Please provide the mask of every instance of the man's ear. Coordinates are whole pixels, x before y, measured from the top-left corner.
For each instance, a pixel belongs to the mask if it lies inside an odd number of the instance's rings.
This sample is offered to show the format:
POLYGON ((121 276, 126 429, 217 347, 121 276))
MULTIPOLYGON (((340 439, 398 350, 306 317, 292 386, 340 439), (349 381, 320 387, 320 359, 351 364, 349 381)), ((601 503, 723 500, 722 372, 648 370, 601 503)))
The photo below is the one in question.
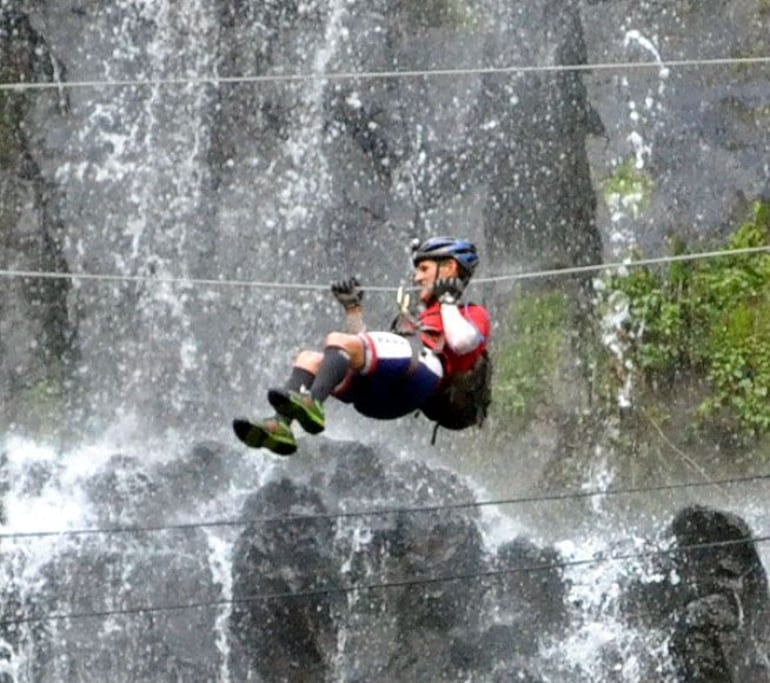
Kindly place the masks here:
POLYGON ((443 277, 447 278, 458 277, 460 276, 460 272, 458 263, 453 259, 448 259, 442 262, 445 266, 444 273, 443 277))

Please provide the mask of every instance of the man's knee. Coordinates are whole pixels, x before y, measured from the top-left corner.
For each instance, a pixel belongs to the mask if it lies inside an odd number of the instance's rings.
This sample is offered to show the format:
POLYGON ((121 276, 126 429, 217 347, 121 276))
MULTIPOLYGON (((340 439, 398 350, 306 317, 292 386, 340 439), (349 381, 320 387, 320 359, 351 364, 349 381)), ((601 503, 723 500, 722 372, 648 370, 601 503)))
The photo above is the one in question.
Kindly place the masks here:
POLYGON ((347 352, 350 357, 350 367, 357 371, 363 366, 365 358, 364 343, 359 335, 336 332, 332 332, 326 336, 324 347, 335 347, 343 349, 347 352))
POLYGON ((294 362, 294 365, 314 373, 316 373, 320 365, 323 358, 323 354, 317 351, 309 350, 302 350, 297 355, 294 362))
POLYGON ((354 348, 361 346, 361 342, 359 336, 338 332, 332 332, 327 335, 324 343, 324 347, 338 347, 346 350, 349 352, 354 348))

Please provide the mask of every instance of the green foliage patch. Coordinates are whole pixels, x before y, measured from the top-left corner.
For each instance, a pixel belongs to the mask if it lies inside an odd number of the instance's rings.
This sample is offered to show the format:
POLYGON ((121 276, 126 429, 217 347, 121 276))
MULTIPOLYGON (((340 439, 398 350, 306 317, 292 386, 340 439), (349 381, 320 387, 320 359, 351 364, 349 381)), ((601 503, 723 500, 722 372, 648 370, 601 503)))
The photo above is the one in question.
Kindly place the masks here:
MULTIPOLYGON (((628 347, 626 356, 630 366, 648 383, 663 380, 673 381, 684 371, 698 373, 708 380, 710 395, 697 407, 697 417, 735 431, 739 437, 756 437, 770 430, 770 252, 673 262, 664 267, 631 267, 626 276, 612 275, 606 283, 608 292, 621 292, 628 301, 628 347)), ((751 216, 730 237, 726 250, 738 250, 770 245, 770 202, 755 202, 751 216)))
POLYGON ((503 346, 495 353, 495 369, 493 388, 493 407, 497 414, 504 418, 530 419, 535 408, 550 389, 552 372, 558 365, 567 330, 569 314, 567 300, 558 290, 525 294, 516 298, 511 307, 509 318, 510 331, 503 346))
POLYGON ((408 24, 413 27, 430 28, 444 27, 451 29, 467 29, 475 27, 480 21, 477 9, 473 9, 465 0, 402 0, 402 7, 408 20, 408 24))
POLYGON ((22 115, 18 97, 14 97, 3 92, 0 92, 0 163, 4 166, 10 166, 21 147, 18 129, 18 123, 22 115))
POLYGON ((637 167, 635 161, 631 159, 626 159, 615 168, 612 174, 602 182, 603 195, 607 206, 614 210, 629 210, 633 215, 637 215, 647 207, 655 187, 654 181, 650 174, 643 169, 637 167))

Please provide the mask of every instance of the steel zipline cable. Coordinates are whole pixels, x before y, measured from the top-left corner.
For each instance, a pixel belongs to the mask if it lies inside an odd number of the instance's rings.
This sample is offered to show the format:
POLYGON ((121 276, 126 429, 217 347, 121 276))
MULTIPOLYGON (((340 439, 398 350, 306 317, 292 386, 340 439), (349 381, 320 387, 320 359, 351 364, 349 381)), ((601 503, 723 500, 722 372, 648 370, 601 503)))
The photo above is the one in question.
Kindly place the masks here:
POLYGON ((145 87, 208 85, 299 83, 322 81, 345 81, 429 78, 452 78, 466 76, 508 75, 519 73, 549 73, 638 70, 730 66, 770 65, 770 56, 749 57, 684 58, 667 60, 606 62, 546 65, 518 65, 502 66, 364 71, 348 71, 312 73, 247 75, 234 76, 206 75, 190 77, 168 77, 125 79, 98 79, 74 81, 53 81, 47 82, 21 81, 0 83, 0 91, 14 91, 78 89, 88 88, 145 87))
MULTIPOLYGON (((54 271, 11 269, 0 269, 0 277, 13 278, 82 280, 104 282, 138 282, 152 284, 166 284, 191 287, 238 287, 319 291, 329 291, 329 285, 317 283, 299 283, 237 279, 192 278, 89 273, 85 272, 77 273, 54 271)), ((618 271, 631 268, 682 262, 763 254, 770 253, 770 244, 764 246, 708 251, 611 262, 506 274, 494 276, 474 278, 470 284, 481 284, 585 274, 607 271, 618 271)), ((393 286, 364 285, 367 291, 378 292, 395 292, 400 288, 393 286)))
MULTIPOLYGON (((12 82, 0 83, 0 91, 14 91, 80 88, 180 85, 297 82, 324 80, 347 80, 434 77, 453 77, 469 75, 607 70, 621 70, 683 67, 770 64, 770 56, 751 57, 727 57, 575 64, 543 65, 522 65, 436 69, 288 74, 270 74, 247 76, 211 76, 135 79, 117 79, 46 82, 12 82)), ((86 273, 76 273, 0 268, 0 277, 84 280, 114 282, 136 282, 190 286, 222 286, 309 290, 327 290, 327 284, 294 283, 227 279, 172 277, 86 273)), ((617 263, 598 264, 521 273, 474 279, 477 284, 592 272, 631 266, 639 266, 714 257, 768 251, 770 246, 750 249, 732 250, 662 257, 617 263)), ((397 287, 366 286, 369 291, 395 292, 397 287)))
POLYGON ((323 513, 293 514, 263 516, 172 524, 124 526, 110 527, 0 533, 0 540, 27 539, 37 539, 45 537, 58 537, 92 535, 109 535, 174 531, 185 531, 203 528, 230 527, 264 524, 303 522, 318 520, 335 520, 403 514, 424 514, 498 506, 517 505, 531 503, 577 500, 599 497, 656 493, 686 489, 745 484, 770 480, 770 474, 755 475, 696 482, 683 482, 650 486, 628 487, 604 490, 600 489, 524 496, 511 498, 449 503, 421 506, 406 506, 323 513))
MULTIPOLYGON (((93 80, 48 82, 18 82, 0 83, 0 91, 44 90, 48 89, 178 85, 301 82, 321 80, 346 80, 430 77, 454 77, 468 75, 607 70, 619 70, 706 66, 770 64, 770 56, 733 57, 592 63, 588 64, 524 65, 435 69, 289 74, 269 74, 249 76, 212 76, 136 79, 93 80)), ((324 291, 328 290, 328 284, 278 282, 219 278, 197 278, 63 272, 6 268, 0 270, 0 277, 14 278, 67 279, 76 281, 135 282, 186 286, 231 287, 244 287, 324 291)), ((630 267, 762 252, 769 251, 770 247, 751 248, 690 254, 526 272, 473 279, 475 284, 579 274, 630 267)), ((373 292, 396 292, 398 287, 368 286, 367 290, 373 292)))
POLYGON ((113 609, 29 616, 0 619, 0 627, 18 626, 24 624, 121 616, 128 616, 199 609, 218 609, 225 606, 278 600, 305 599, 323 596, 353 594, 363 591, 388 590, 402 588, 434 586, 438 584, 500 578, 518 573, 561 570, 576 567, 646 559, 696 551, 731 547, 749 544, 761 544, 770 541, 770 536, 765 535, 746 538, 687 544, 641 551, 554 562, 545 562, 523 566, 505 567, 483 571, 428 577, 413 577, 397 580, 361 584, 325 586, 309 589, 258 594, 235 598, 195 601, 184 603, 139 606, 113 609))

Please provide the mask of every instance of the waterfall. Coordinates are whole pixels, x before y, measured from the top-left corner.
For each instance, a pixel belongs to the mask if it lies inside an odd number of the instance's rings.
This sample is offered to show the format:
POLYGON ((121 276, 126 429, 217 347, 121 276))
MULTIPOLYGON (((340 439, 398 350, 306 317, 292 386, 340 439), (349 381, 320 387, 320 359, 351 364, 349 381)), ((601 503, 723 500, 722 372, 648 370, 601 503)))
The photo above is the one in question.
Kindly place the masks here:
MULTIPOLYGON (((71 271, 133 277, 178 278, 206 275, 197 234, 211 228, 206 196, 211 177, 206 165, 210 150, 207 120, 213 105, 212 88, 194 83, 168 85, 164 79, 216 75, 217 16, 208 2, 187 2, 183 13, 167 3, 127 2, 98 9, 88 23, 80 64, 69 66, 104 82, 104 87, 66 90, 67 108, 54 122, 66 135, 54 142, 57 150, 53 173, 62 196, 77 199, 60 203, 61 220, 72 226, 64 240, 64 252, 71 271)), ((147 407, 143 414, 177 414, 187 407, 185 384, 194 382, 207 357, 197 346, 192 316, 198 308, 198 298, 185 285, 72 281, 71 314, 77 321, 80 352, 85 361, 78 374, 88 400, 80 419, 96 431, 139 404, 147 407)), ((48 17, 68 27, 72 19, 63 8, 48 17)))
MULTIPOLYGON (((615 3, 532 2, 524 8, 493 0, 470 7, 461 2, 278 2, 123 0, 106 5, 1 0, 0 44, 24 80, 52 81, 52 89, 0 91, 0 157, 13 161, 0 174, 9 267, 33 261, 44 243, 71 278, 59 294, 73 353, 64 365, 65 411, 49 413, 42 399, 5 431, 0 449, 2 615, 0 619, 0 682, 189 681, 525 680, 540 683, 677 681, 682 617, 681 566, 664 563, 676 540, 670 524, 683 506, 709 503, 741 516, 758 536, 768 523, 762 481, 735 491, 692 489, 612 497, 612 488, 623 486, 612 444, 634 437, 619 418, 591 445, 571 443, 561 425, 588 418, 571 382, 555 411, 503 444, 491 433, 441 433, 434 448, 422 419, 378 424, 330 402, 326 435, 300 438, 299 455, 289 460, 242 448, 229 431, 233 416, 268 411, 263 390, 283 379, 295 350, 317 345, 342 317, 325 284, 353 274, 363 275, 370 330, 390 324, 393 294, 407 272, 409 237, 461 231, 477 242, 484 257, 478 279, 544 266, 589 264, 635 244, 655 244, 665 228, 644 230, 666 211, 649 173, 670 161, 658 136, 669 130, 683 86, 664 65, 667 44, 642 15, 628 21, 615 3), (626 57, 637 48, 658 67, 643 79, 551 69, 562 64, 583 64, 593 52, 626 57), (581 447, 592 449, 563 498, 549 496, 581 447), (598 153, 600 133, 612 138, 598 153), (517 72, 510 65, 546 67, 517 72)), ((37 314, 51 303, 9 287, 0 300, 4 318, 0 341, 5 410, 48 361, 37 314)), ((513 287, 491 279, 470 287, 504 329, 513 287)), ((762 572, 732 555, 722 565, 741 569, 735 593, 761 608, 762 572)), ((621 366, 627 301, 617 300, 600 333, 621 366)), ((740 161, 766 177, 766 158, 755 164, 746 151, 740 161)), ((635 387, 623 385, 618 404, 627 407, 635 387)), ((726 514, 725 529, 743 534, 743 525, 726 514)), ((43 394, 58 380, 52 372, 41 382, 43 394)), ((732 179, 740 190, 748 171, 732 179)))
POLYGON ((77 647, 79 664, 97 678, 139 675, 145 680, 167 680, 161 671, 182 670, 189 659, 212 680, 228 682, 229 637, 227 627, 232 599, 230 556, 238 526, 227 525, 186 529, 187 523, 237 519, 243 499, 269 475, 270 465, 254 459, 245 460, 232 453, 226 475, 207 469, 206 459, 212 456, 203 446, 182 458, 140 443, 141 457, 115 432, 102 441, 65 454, 11 437, 3 444, 4 474, 8 481, 2 529, 4 618, 1 666, 9 681, 70 680, 73 665, 65 654, 67 647, 77 647), (174 606, 200 601, 211 604, 207 608, 180 610, 174 606), (161 607, 156 616, 141 617, 142 607, 161 607), (99 654, 111 646, 120 649, 107 659, 99 654), (60 644, 53 648, 45 641, 49 634, 60 644), (123 443, 123 454, 116 453, 114 443, 123 443), (126 666, 125 657, 141 658, 126 666), (194 623, 199 630, 184 637, 194 623), (146 532, 130 530, 137 527, 150 527, 146 532), (160 653, 151 653, 160 644, 160 653))
POLYGON ((610 213, 610 219, 614 227, 609 239, 613 255, 621 257, 639 246, 634 232, 634 222, 649 204, 653 188, 650 175, 646 168, 653 156, 651 144, 658 114, 665 106, 665 87, 671 73, 663 62, 659 51, 652 40, 634 28, 626 32, 622 47, 629 49, 629 54, 635 54, 630 46, 637 46, 652 56, 659 65, 657 88, 653 83, 646 83, 646 91, 641 93, 638 83, 630 83, 628 77, 623 75, 618 78, 618 90, 627 106, 627 122, 626 149, 620 150, 617 158, 612 160, 613 174, 605 183, 604 194, 610 213))

